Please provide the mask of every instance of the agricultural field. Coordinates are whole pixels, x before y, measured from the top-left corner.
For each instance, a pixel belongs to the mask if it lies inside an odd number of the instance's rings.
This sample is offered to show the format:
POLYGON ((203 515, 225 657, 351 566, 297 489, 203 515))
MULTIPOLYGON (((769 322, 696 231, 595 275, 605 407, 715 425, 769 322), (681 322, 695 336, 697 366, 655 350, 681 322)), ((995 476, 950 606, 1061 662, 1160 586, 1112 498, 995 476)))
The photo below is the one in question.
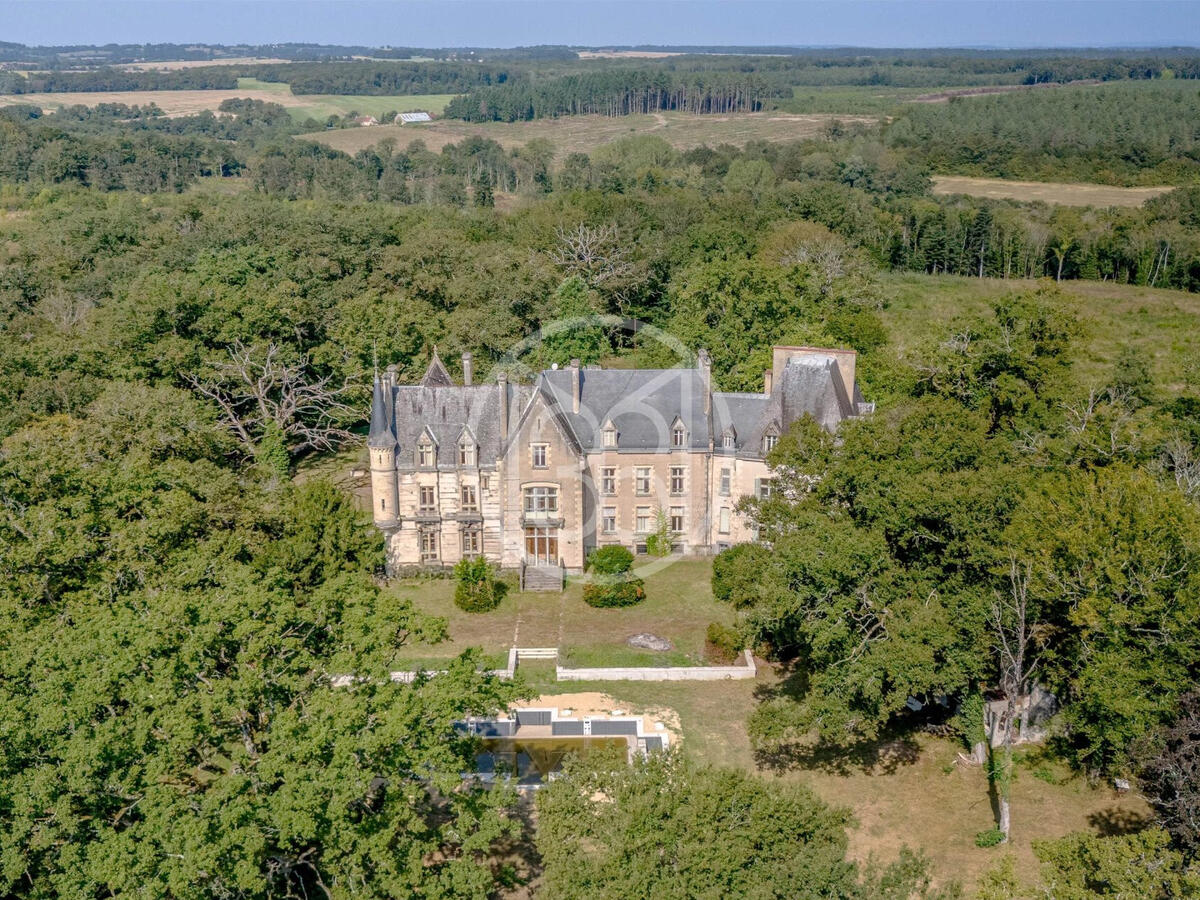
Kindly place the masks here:
POLYGON ((107 103, 134 105, 156 104, 169 116, 193 115, 207 110, 215 112, 223 101, 237 97, 277 103, 287 108, 295 121, 302 122, 310 118, 322 120, 331 115, 343 116, 351 112, 379 116, 389 111, 425 110, 437 114, 450 99, 450 95, 365 96, 351 95, 295 95, 288 84, 262 81, 251 78, 239 78, 239 87, 233 90, 164 90, 93 92, 63 92, 0 95, 0 106, 19 104, 37 104, 47 112, 74 105, 94 106, 107 103))
POLYGON ((474 135, 493 139, 506 148, 522 145, 535 138, 548 139, 561 157, 573 152, 588 152, 602 144, 633 135, 656 134, 679 149, 724 143, 742 145, 752 140, 786 141, 820 136, 833 121, 870 123, 876 120, 869 116, 804 115, 777 113, 753 113, 730 115, 702 115, 669 112, 619 117, 585 116, 540 119, 513 123, 471 123, 455 120, 441 120, 418 126, 383 126, 367 129, 331 130, 299 135, 301 139, 314 140, 350 154, 375 145, 384 138, 392 138, 401 146, 420 138, 433 152, 474 135))
POLYGON ((1041 182, 959 176, 934 176, 934 194, 951 195, 959 194, 990 199, 1008 199, 1024 202, 1041 202, 1054 205, 1088 207, 1139 207, 1147 200, 1173 190, 1172 186, 1130 187, 1118 187, 1109 185, 1080 183, 1041 182))

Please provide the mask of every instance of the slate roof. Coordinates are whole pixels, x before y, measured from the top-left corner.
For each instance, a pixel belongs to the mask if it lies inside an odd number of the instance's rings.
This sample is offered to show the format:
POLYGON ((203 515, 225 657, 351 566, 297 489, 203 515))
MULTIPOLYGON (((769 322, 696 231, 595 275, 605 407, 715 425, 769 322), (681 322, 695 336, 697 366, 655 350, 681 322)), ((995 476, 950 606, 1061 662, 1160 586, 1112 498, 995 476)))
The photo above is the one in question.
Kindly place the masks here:
MULTIPOLYGON (((705 379, 700 369, 580 369, 581 392, 579 413, 573 411, 572 368, 542 371, 533 385, 507 383, 510 435, 535 396, 541 395, 578 451, 603 449, 603 429, 610 421, 617 429, 617 450, 641 452, 672 449, 672 428, 678 420, 687 431, 685 449, 707 451, 711 442, 717 453, 760 456, 765 432, 780 433, 806 413, 831 432, 845 418, 869 411, 870 405, 846 394, 835 357, 821 353, 788 358, 772 393, 712 392, 710 416, 705 413, 705 379), (731 426, 735 433, 735 450, 723 449, 722 435, 731 426)), ((368 444, 372 447, 396 446, 399 466, 414 466, 416 445, 426 432, 436 443, 436 460, 439 465, 456 466, 458 441, 467 428, 477 447, 478 465, 492 466, 505 450, 500 439, 501 388, 497 383, 455 386, 436 353, 419 385, 395 385, 392 378, 376 379, 368 444)))
POLYGON ((539 377, 539 389, 559 408, 563 419, 583 449, 602 449, 603 427, 610 421, 617 428, 617 450, 644 451, 671 448, 671 430, 677 418, 685 427, 687 448, 707 451, 709 444, 709 422, 704 410, 705 383, 699 369, 581 369, 580 412, 573 413, 572 369, 544 370, 539 377))

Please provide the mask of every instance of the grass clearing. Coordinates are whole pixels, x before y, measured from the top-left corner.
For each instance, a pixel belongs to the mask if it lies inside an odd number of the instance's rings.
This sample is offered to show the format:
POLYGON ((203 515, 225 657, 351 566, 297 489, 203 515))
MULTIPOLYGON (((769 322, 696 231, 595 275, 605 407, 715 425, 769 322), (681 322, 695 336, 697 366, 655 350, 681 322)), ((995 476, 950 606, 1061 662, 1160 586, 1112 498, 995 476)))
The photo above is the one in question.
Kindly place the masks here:
POLYGON ((1137 187, 1127 188, 1085 183, 1039 182, 960 176, 934 176, 933 193, 945 195, 959 194, 992 199, 1009 199, 1024 202, 1041 202, 1054 205, 1093 207, 1139 207, 1147 200, 1173 190, 1173 186, 1137 187))
POLYGON ((571 683, 570 690, 604 691, 636 712, 667 706, 679 714, 683 751, 701 762, 744 769, 769 777, 806 784, 827 802, 850 809, 856 822, 850 831, 850 855, 858 861, 895 859, 902 847, 921 848, 930 856, 937 882, 959 881, 970 891, 984 872, 1006 853, 1016 853, 1019 871, 1031 885, 1037 869, 1031 842, 1080 830, 1111 834, 1144 826, 1150 813, 1144 799, 1135 794, 1118 795, 1108 786, 1094 787, 1056 761, 1045 761, 1036 753, 1024 755, 1013 786, 1013 843, 1010 849, 975 847, 975 834, 994 826, 986 776, 981 768, 954 765, 960 748, 955 742, 921 734, 894 736, 835 755, 806 753, 805 748, 773 764, 755 754, 745 727, 746 717, 754 705, 756 689, 774 681, 776 674, 763 663, 757 681, 639 683, 635 682, 571 683), (1041 776, 1052 772, 1052 782, 1041 776))
MULTIPOLYGON (((1200 294, 1138 286, 1079 280, 1060 283, 1063 293, 1073 299, 1085 333, 1078 339, 1075 372, 1083 385, 1103 385, 1110 376, 1121 346, 1129 345, 1144 353, 1159 388, 1175 395, 1184 389, 1184 367, 1189 359, 1200 359, 1200 294)), ((985 312, 989 303, 1012 292, 1034 289, 1038 282, 905 273, 879 274, 890 304, 880 313, 895 348, 902 354, 911 354, 926 340, 943 337, 956 315, 985 312)))
POLYGON ((541 119, 511 123, 470 123, 458 120, 442 119, 426 124, 323 131, 299 135, 301 139, 313 140, 351 154, 374 145, 385 138, 393 138, 401 147, 418 138, 436 153, 445 145, 475 135, 495 140, 507 149, 525 144, 536 137, 551 141, 560 159, 571 152, 590 152, 600 145, 633 135, 654 134, 662 137, 678 149, 687 149, 704 144, 730 143, 742 146, 750 140, 786 141, 821 136, 831 121, 874 123, 874 116, 802 115, 774 112, 721 115, 705 115, 669 112, 650 115, 635 115, 618 117, 584 116, 541 119))

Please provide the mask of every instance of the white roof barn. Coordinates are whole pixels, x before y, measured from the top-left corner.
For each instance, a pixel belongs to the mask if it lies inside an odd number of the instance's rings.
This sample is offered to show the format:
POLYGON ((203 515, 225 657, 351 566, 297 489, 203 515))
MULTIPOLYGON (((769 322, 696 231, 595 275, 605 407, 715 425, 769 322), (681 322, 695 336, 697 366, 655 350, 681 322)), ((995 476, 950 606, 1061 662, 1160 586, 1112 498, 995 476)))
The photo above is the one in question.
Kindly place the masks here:
POLYGON ((396 119, 399 124, 409 124, 432 121, 430 113, 422 111, 413 111, 411 112, 402 112, 397 115, 396 119))

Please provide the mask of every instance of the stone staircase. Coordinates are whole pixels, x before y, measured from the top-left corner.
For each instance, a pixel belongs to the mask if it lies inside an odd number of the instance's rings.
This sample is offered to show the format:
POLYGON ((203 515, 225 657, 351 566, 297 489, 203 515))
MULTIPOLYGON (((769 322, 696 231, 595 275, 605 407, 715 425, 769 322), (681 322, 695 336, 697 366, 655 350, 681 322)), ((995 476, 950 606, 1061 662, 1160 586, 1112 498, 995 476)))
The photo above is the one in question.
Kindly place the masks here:
POLYGON ((565 583, 565 573, 562 567, 557 565, 543 565, 541 566, 524 566, 522 573, 522 582, 521 589, 525 591, 562 591, 565 583))

